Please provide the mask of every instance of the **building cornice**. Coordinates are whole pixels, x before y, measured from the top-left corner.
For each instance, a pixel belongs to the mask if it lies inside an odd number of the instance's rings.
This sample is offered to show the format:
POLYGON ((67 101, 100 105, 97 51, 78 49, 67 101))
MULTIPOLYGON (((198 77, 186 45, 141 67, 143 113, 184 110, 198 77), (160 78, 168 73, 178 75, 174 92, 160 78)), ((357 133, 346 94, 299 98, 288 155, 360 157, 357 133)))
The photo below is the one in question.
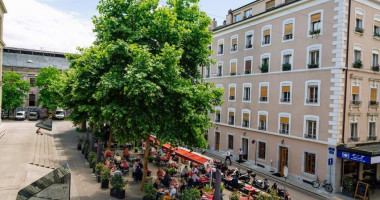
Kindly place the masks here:
POLYGON ((7 13, 8 12, 3 1, 4 0, 0 0, 0 6, 3 11, 3 13, 7 13))

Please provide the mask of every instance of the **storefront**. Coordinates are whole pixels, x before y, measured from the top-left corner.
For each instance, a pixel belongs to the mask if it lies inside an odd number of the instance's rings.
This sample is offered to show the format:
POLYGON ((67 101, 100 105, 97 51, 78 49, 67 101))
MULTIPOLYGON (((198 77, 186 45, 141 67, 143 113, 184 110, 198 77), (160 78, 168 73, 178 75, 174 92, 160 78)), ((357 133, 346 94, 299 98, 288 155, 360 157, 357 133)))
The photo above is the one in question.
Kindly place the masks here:
POLYGON ((380 187, 379 189, 380 181, 380 143, 376 144, 368 144, 361 146, 352 147, 348 147, 341 145, 337 147, 337 157, 342 159, 343 163, 342 172, 342 177, 343 189, 347 189, 348 185, 350 185, 346 183, 352 181, 354 188, 358 180, 370 184, 370 190, 373 190, 373 192, 380 193, 380 187))

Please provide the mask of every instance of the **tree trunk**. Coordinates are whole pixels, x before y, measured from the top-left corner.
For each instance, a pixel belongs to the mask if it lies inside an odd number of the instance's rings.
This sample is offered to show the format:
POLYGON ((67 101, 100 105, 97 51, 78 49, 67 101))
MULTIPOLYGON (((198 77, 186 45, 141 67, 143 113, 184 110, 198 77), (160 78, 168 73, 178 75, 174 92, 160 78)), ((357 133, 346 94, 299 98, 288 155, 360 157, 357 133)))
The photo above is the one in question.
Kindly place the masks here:
POLYGON ((150 147, 150 138, 149 136, 145 138, 145 144, 146 142, 145 149, 143 163, 143 176, 140 186, 140 192, 144 191, 143 190, 143 187, 146 181, 148 165, 148 159, 150 147))
POLYGON ((81 122, 80 125, 80 130, 82 131, 86 131, 87 127, 86 129, 86 120, 85 120, 81 122))
POLYGON ((109 139, 108 142, 108 146, 109 148, 112 142, 112 129, 110 125, 109 139))
POLYGON ((96 163, 99 163, 101 160, 102 151, 104 146, 104 143, 99 141, 98 143, 97 152, 97 159, 96 163))

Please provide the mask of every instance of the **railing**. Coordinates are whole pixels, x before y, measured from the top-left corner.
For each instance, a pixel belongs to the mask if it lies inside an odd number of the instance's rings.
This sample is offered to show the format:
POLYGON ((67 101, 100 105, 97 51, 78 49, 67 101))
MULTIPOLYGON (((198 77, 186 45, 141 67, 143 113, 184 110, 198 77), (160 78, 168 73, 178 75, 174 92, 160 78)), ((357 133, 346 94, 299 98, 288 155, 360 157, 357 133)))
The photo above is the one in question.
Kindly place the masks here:
POLYGON ((268 41, 262 41, 262 45, 266 45, 270 44, 270 40, 266 40, 268 41))
POLYGON ((307 133, 303 135, 305 136, 303 137, 310 139, 316 139, 316 135, 307 133))
POLYGON ((280 128, 279 133, 282 134, 288 135, 289 134, 289 130, 281 129, 280 128))
POLYGON ((375 101, 371 101, 369 102, 370 106, 379 106, 379 102, 375 101))
POLYGON ((243 120, 242 127, 249 127, 249 121, 245 120, 243 120))
POLYGON ((373 141, 377 139, 377 136, 368 136, 367 140, 369 141, 373 141))
POLYGON ((263 102, 267 102, 268 98, 266 97, 260 97, 260 101, 263 102))
POLYGON ((266 126, 258 126, 258 130, 266 131, 266 126))
POLYGON ((306 99, 306 103, 310 104, 314 104, 318 103, 318 99, 306 99))
POLYGON ((251 70, 245 70, 244 74, 251 74, 251 70))
POLYGON ((311 30, 309 31, 309 35, 319 35, 321 31, 320 29, 314 29, 316 30, 311 30))
POLYGON ((290 98, 281 98, 281 100, 279 101, 284 102, 290 102, 290 98))
POLYGON ((229 100, 235 100, 235 96, 231 96, 230 95, 229 100))
POLYGON ((218 51, 218 55, 224 54, 223 53, 223 51, 218 51))
POLYGON ((350 137, 349 140, 350 141, 356 142, 360 140, 360 138, 356 136, 352 137, 350 137))
POLYGON ((363 103, 362 102, 357 100, 353 100, 352 102, 351 100, 351 105, 358 106, 359 106, 363 103))
POLYGON ((319 64, 310 63, 312 64, 308 64, 308 69, 314 69, 319 68, 319 64))
POLYGON ((288 40, 293 39, 293 34, 287 34, 289 35, 285 35, 283 38, 283 40, 288 40))
POLYGON ((355 27, 355 32, 362 33, 364 33, 364 29, 360 27, 355 27))
POLYGON ((234 125, 234 121, 228 121, 229 126, 230 125, 234 125))
POLYGON ((243 100, 246 101, 250 101, 250 97, 243 97, 243 100))
POLYGON ((247 44, 246 46, 247 50, 248 48, 252 48, 254 46, 251 44, 247 44))

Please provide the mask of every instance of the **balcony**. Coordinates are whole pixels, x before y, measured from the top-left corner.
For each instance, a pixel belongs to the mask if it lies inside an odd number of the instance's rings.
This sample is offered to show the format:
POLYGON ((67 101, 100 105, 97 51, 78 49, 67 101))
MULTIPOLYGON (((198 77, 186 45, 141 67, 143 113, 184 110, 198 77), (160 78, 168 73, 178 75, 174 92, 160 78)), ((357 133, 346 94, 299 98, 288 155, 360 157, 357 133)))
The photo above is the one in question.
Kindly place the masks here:
POLYGON ((355 27, 355 32, 362 34, 364 33, 364 29, 360 27, 355 27))
POLYGON ((312 64, 308 64, 308 69, 314 69, 319 68, 319 64, 317 63, 310 63, 312 64))
POLYGON ((288 135, 289 134, 289 130, 284 129, 280 129, 279 132, 281 134, 288 135))
POLYGON ((251 74, 251 70, 246 70, 245 69, 244 74, 251 74))
POLYGON ((258 126, 258 130, 265 131, 266 131, 266 126, 258 126))
POLYGON ((352 136, 354 137, 350 137, 349 140, 349 141, 354 142, 360 141, 360 138, 356 136, 352 136))
POLYGON ((359 106, 363 103, 362 102, 358 100, 354 100, 350 102, 351 105, 355 106, 359 106))
POLYGON ((371 135, 373 136, 368 136, 367 140, 369 141, 373 141, 377 140, 377 136, 375 136, 371 135))
POLYGON ((260 97, 260 102, 267 102, 268 100, 268 98, 266 97, 260 97))
POLYGON ((305 136, 303 137, 310 139, 316 139, 316 135, 307 133, 303 135, 305 136))
POLYGON ((243 97, 243 101, 250 101, 250 97, 243 97))
POLYGON ((283 38, 283 40, 289 40, 293 39, 293 34, 288 34, 289 35, 285 35, 283 38))
POLYGON ((231 96, 230 95, 229 100, 235 100, 235 96, 231 96))
POLYGON ((369 101, 369 105, 373 107, 375 107, 379 106, 379 102, 375 101, 369 101))
POLYGON ((318 99, 306 99, 306 103, 309 104, 317 104, 318 103, 318 99))
POLYGON ((243 120, 242 127, 244 127, 248 128, 249 126, 249 121, 247 120, 243 120))
POLYGON ((290 102, 290 98, 282 98, 279 100, 283 103, 289 103, 290 102))
POLYGON ((234 121, 228 121, 228 125, 234 125, 234 121))
POLYGON ((248 49, 252 48, 254 46, 251 44, 247 44, 246 47, 248 49))

